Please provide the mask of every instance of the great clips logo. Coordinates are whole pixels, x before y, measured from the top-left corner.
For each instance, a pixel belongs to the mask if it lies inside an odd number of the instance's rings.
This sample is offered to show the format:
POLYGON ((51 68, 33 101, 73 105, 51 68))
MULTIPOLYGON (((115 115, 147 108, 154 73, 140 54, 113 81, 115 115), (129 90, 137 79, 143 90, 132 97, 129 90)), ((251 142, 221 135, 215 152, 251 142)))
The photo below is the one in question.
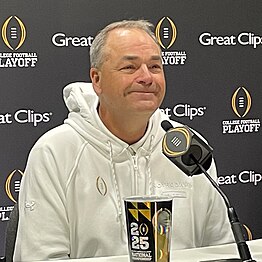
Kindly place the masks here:
POLYGON ((1 35, 3 42, 8 49, 13 52, 0 52, 0 68, 20 68, 35 67, 38 59, 36 52, 15 52, 23 46, 27 35, 27 31, 25 25, 21 19, 17 16, 9 16, 3 23, 1 29, 1 35))
POLYGON ((171 48, 174 44, 176 40, 177 36, 177 29, 175 24, 171 18, 167 17, 162 17, 159 21, 156 26, 155 30, 155 34, 160 46, 165 51, 162 51, 162 60, 164 65, 181 65, 185 64, 185 63, 187 56, 185 51, 171 50, 170 51, 171 48))
POLYGON ((203 46, 234 46, 238 45, 245 46, 250 46, 254 48, 255 49, 260 46, 262 45, 262 36, 252 32, 244 32, 240 33, 237 35, 214 35, 209 32, 203 32, 199 37, 199 43, 203 46))
POLYGON ((255 170, 243 170, 243 171, 229 175, 223 176, 218 177, 217 181, 219 185, 231 185, 239 183, 246 184, 250 183, 256 186, 261 182, 262 182, 262 174, 254 171, 255 170))
POLYGON ((178 103, 180 104, 176 104, 173 108, 166 107, 168 108, 161 108, 161 111, 171 118, 176 117, 183 118, 187 118, 192 121, 195 117, 203 117, 207 109, 207 107, 205 106, 194 106, 187 103, 178 103))
POLYGON ((15 123, 24 125, 25 124, 29 124, 34 126, 32 127, 36 127, 41 123, 47 123, 50 121, 53 114, 52 112, 37 112, 31 109, 20 109, 13 113, 6 112, 8 113, 3 113, 3 115, 0 111, 0 125, 9 125, 15 123))
POLYGON ((247 116, 251 109, 252 103, 252 98, 248 90, 244 87, 238 87, 234 92, 231 98, 231 106, 233 111, 238 118, 238 119, 223 120, 222 123, 222 130, 223 134, 228 134, 247 133, 251 133, 258 132, 260 127, 260 119, 257 118, 249 119, 244 118, 247 116))

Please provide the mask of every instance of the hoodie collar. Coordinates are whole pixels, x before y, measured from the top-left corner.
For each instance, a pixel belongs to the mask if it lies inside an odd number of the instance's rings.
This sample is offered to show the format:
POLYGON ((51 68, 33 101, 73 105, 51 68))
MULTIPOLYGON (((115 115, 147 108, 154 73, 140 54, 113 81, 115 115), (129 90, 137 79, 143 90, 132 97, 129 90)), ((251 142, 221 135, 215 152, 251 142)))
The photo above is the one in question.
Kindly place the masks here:
POLYGON ((76 82, 77 83, 72 83, 66 86, 63 91, 64 99, 66 105, 69 111, 68 119, 64 122, 70 125, 82 136, 90 143, 96 147, 102 154, 108 155, 108 141, 110 141, 112 147, 114 158, 121 155, 130 147, 136 152, 139 150, 145 154, 154 149, 155 146, 162 137, 164 132, 160 126, 161 119, 162 117, 159 109, 151 116, 146 133, 140 140, 132 145, 129 145, 111 133, 105 126, 98 115, 97 108, 99 101, 97 96, 93 89, 92 83, 76 82))

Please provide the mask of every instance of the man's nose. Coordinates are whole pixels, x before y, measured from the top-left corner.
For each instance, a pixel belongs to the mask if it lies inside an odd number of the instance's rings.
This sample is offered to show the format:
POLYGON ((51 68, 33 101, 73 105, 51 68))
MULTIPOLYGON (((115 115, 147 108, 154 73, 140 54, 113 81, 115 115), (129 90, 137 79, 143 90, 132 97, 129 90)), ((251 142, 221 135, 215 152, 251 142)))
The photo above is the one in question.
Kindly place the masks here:
POLYGON ((144 85, 148 85, 152 84, 153 78, 152 79, 152 74, 147 66, 148 65, 142 65, 139 70, 139 74, 137 78, 137 83, 144 85))

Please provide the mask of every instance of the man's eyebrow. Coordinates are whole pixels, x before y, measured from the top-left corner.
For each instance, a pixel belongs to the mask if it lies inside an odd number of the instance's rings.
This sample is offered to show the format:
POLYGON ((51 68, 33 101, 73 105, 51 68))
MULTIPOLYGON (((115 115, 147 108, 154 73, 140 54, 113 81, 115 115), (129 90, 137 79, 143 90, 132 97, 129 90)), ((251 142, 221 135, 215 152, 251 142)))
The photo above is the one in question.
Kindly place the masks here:
MULTIPOLYGON (((139 58, 139 56, 131 55, 127 55, 123 56, 121 60, 131 61, 138 60, 139 58)), ((159 55, 152 55, 150 59, 151 60, 161 61, 161 56, 159 55)))
POLYGON ((153 55, 151 58, 151 60, 157 60, 162 61, 161 56, 159 55, 153 55))
POLYGON ((122 57, 121 60, 124 60, 131 61, 139 59, 139 57, 138 56, 130 55, 126 55, 122 57))

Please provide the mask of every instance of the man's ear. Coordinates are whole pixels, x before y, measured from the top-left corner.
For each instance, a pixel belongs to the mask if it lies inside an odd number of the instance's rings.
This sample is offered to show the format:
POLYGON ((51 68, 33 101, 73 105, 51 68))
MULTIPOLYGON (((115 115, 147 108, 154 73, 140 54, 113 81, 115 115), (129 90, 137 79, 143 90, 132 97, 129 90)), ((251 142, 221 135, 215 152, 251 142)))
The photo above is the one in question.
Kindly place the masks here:
POLYGON ((96 68, 91 68, 90 71, 90 78, 92 82, 94 90, 95 91, 97 95, 101 94, 102 90, 101 91, 100 84, 101 76, 100 71, 96 68))

